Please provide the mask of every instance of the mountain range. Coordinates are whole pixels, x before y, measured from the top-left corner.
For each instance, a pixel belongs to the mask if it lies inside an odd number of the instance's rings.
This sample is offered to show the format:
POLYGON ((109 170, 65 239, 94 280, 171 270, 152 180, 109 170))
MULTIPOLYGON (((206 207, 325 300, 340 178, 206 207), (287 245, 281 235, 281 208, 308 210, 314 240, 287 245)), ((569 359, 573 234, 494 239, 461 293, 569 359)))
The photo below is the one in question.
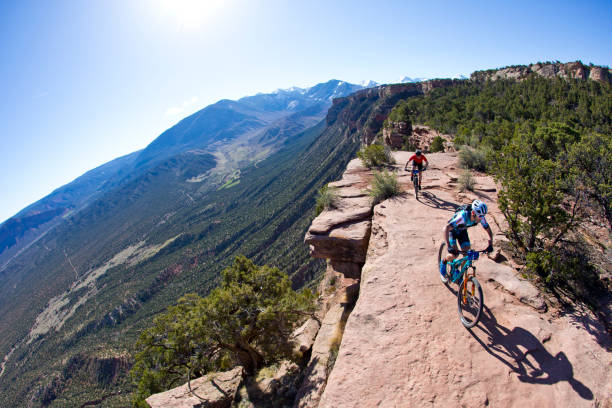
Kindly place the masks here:
MULTIPOLYGON (((198 183, 212 189, 239 168, 250 162, 263 159, 276 151, 289 138, 319 122, 324 116, 334 97, 345 96, 363 87, 336 80, 332 80, 306 89, 294 88, 242 98, 236 101, 222 100, 187 117, 163 133, 144 149, 114 160, 90 171, 35 203, 25 208, 16 215, 0 225, 0 270, 16 255, 67 216, 79 211, 106 193, 140 176, 149 170, 176 156, 183 154, 211 155, 215 165, 206 176, 207 183, 202 183, 203 179, 198 179, 198 183)), ((205 174, 193 174, 194 180, 205 174)))

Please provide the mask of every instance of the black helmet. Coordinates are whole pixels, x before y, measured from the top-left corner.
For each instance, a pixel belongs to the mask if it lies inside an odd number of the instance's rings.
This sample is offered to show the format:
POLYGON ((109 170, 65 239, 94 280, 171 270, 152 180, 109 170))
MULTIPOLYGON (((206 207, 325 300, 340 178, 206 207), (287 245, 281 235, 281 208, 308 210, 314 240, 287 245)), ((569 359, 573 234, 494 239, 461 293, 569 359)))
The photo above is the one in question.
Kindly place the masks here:
POLYGON ((417 149, 415 153, 418 157, 419 156, 422 154, 422 151, 419 149, 417 149))

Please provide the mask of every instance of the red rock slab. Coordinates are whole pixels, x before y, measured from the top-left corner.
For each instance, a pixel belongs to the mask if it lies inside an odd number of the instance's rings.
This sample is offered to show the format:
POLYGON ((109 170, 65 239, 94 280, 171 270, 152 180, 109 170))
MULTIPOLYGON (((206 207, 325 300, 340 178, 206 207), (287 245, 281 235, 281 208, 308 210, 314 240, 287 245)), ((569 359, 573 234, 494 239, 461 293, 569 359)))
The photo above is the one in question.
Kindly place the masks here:
MULTIPOLYGON (((347 322, 338 356, 318 407, 348 407, 610 407, 612 392, 612 357, 610 336, 590 311, 577 309, 573 314, 561 315, 550 312, 543 313, 521 302, 513 291, 486 277, 496 275, 492 261, 479 261, 478 270, 485 297, 485 310, 481 322, 471 330, 464 329, 458 318, 455 285, 448 287, 440 282, 436 258, 444 225, 453 214, 456 191, 441 185, 429 190, 430 195, 417 200, 409 194, 382 203, 375 207, 367 259, 362 272, 359 298, 347 322)), ((469 230, 474 248, 484 248, 487 244, 487 234, 478 226, 469 230)), ((504 223, 492 200, 489 222, 500 240, 497 224, 504 223)), ((450 161, 440 156, 437 169, 428 175, 441 179, 450 161)), ((509 275, 498 279, 507 285, 513 282, 509 275)), ((464 196, 469 200, 475 192, 464 196)))

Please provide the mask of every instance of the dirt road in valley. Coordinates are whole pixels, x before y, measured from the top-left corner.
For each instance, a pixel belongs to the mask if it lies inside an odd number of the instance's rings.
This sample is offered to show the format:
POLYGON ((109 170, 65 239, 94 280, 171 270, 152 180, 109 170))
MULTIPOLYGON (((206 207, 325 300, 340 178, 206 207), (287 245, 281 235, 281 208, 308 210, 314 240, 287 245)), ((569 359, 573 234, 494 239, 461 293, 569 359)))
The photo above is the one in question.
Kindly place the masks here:
MULTIPOLYGON (((477 327, 467 331, 458 320, 455 284, 448 287, 441 283, 436 264, 437 251, 442 239, 442 229, 453 214, 455 205, 479 197, 489 205, 490 214, 487 218, 495 234, 496 245, 502 238, 500 228, 503 218, 496 205, 495 185, 489 177, 478 175, 475 193, 458 193, 456 179, 460 173, 455 154, 428 154, 431 165, 424 175, 422 195, 417 202, 409 185, 409 174, 400 170, 398 174, 407 192, 400 197, 388 200, 375 207, 367 260, 363 270, 359 299, 347 322, 338 357, 321 400, 320 407, 531 407, 612 407, 612 358, 610 338, 600 323, 585 309, 562 315, 553 310, 541 310, 543 303, 532 286, 517 277, 510 265, 483 257, 477 262, 477 274, 484 291, 485 303, 484 315, 477 327)), ((469 230, 473 248, 486 248, 487 234, 478 226, 469 230)), ((405 152, 396 152, 397 168, 402 169, 409 155, 405 152)))

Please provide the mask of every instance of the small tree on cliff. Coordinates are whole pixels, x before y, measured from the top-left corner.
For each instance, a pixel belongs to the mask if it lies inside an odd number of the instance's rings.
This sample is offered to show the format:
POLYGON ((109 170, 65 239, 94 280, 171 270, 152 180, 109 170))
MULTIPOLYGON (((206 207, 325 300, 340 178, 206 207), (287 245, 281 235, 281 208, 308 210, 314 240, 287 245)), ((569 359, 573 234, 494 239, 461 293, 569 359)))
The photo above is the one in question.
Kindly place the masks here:
POLYGON ((243 366, 247 375, 253 374, 259 367, 281 358, 295 358, 292 354, 293 346, 289 338, 296 324, 304 314, 312 313, 314 296, 308 291, 296 292, 292 290, 290 281, 286 275, 276 268, 257 266, 247 258, 239 255, 232 265, 223 271, 220 286, 204 298, 193 294, 183 297, 177 306, 169 308, 168 312, 155 319, 154 326, 143 332, 137 345, 139 350, 132 373, 138 388, 135 398, 135 405, 141 404, 148 395, 164 390, 214 369, 226 369, 238 363, 243 366))

